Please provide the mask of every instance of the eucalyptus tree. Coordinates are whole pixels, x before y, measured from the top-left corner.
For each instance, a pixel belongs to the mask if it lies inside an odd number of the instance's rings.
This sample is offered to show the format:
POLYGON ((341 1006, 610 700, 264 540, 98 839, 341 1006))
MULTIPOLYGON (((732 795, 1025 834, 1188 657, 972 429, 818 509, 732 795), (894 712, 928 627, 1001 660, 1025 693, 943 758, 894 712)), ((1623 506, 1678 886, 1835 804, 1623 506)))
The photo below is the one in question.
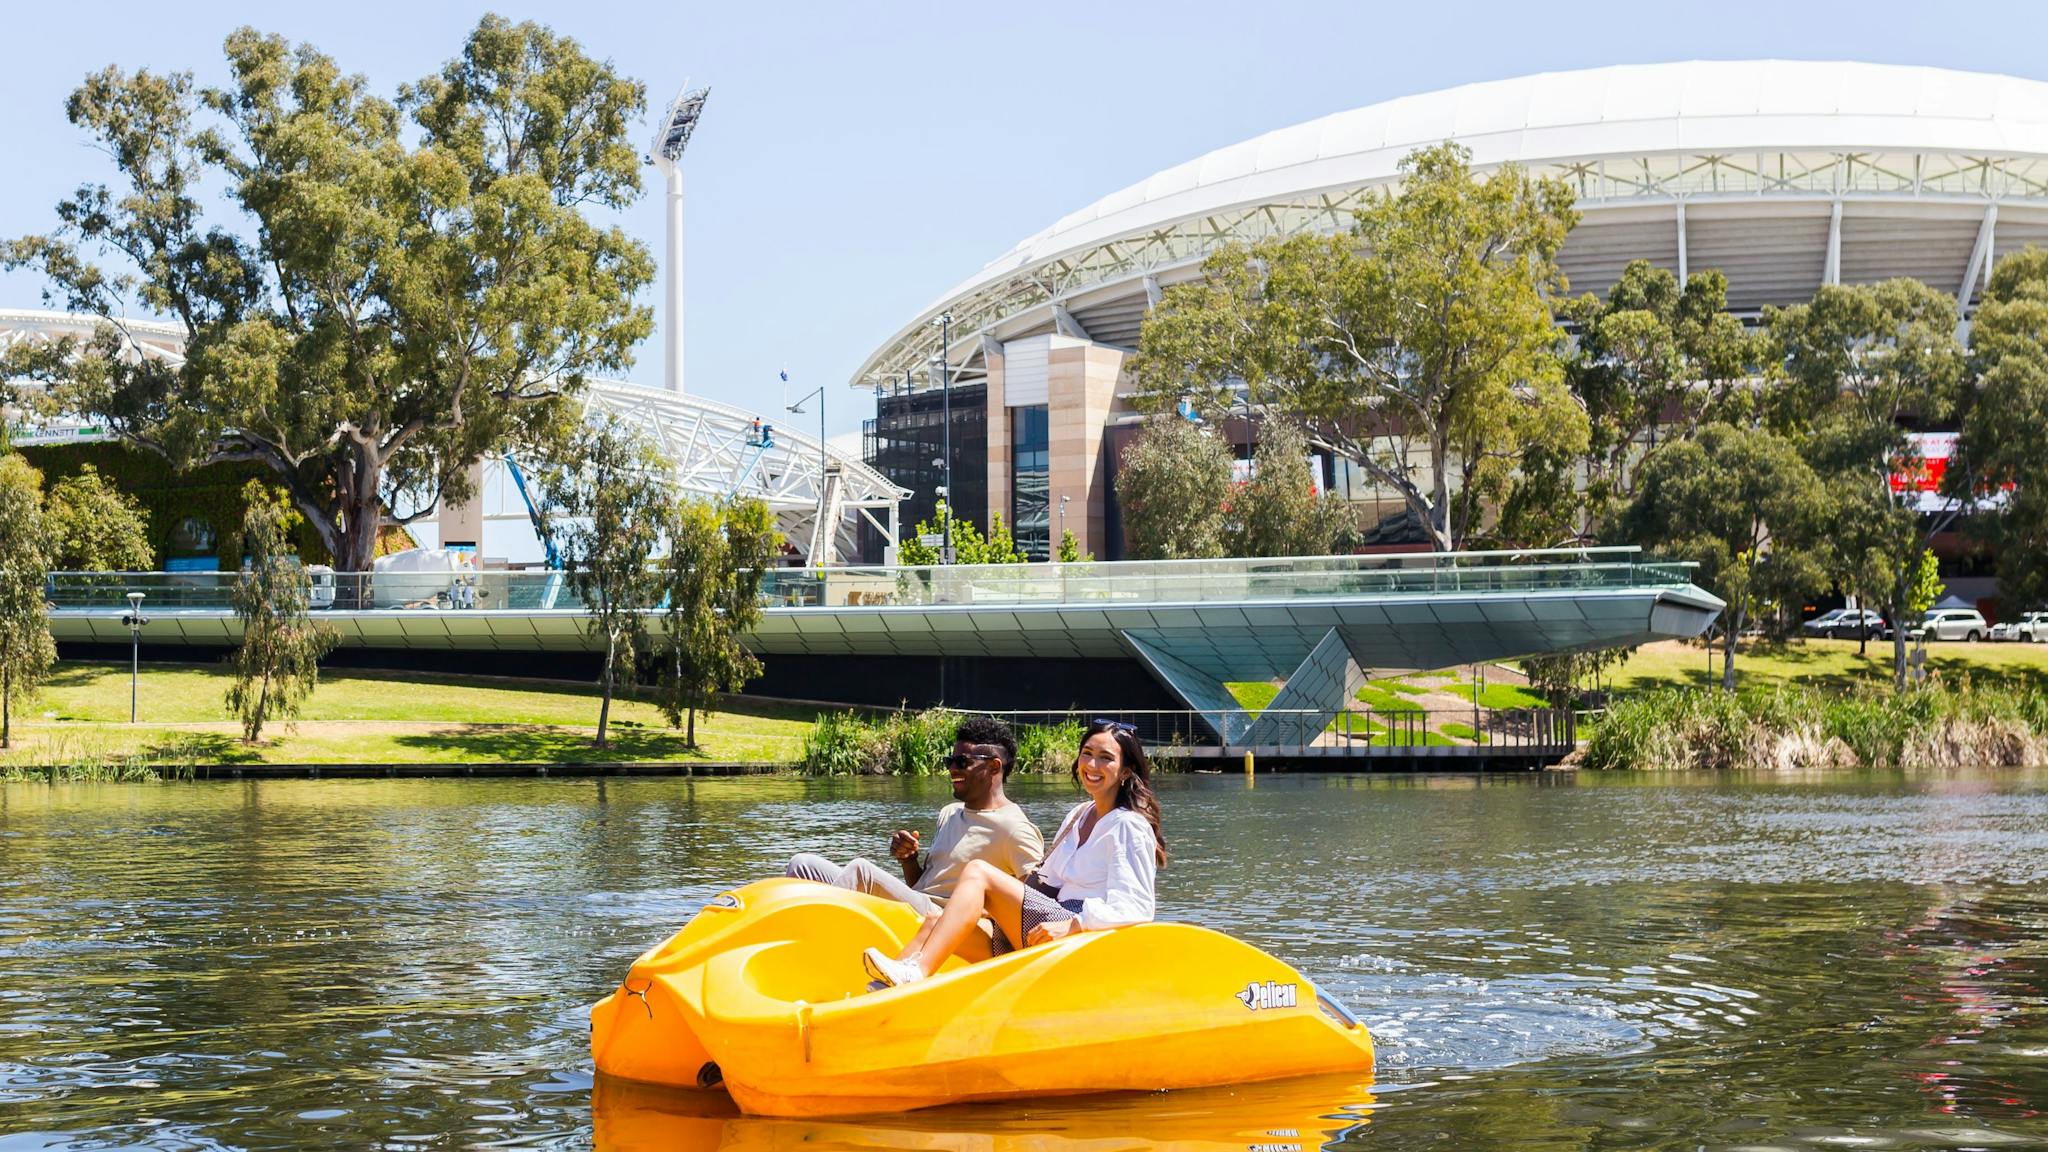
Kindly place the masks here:
POLYGON ((1313 441, 1354 462, 1375 482, 1399 494, 1438 550, 1453 550, 1483 525, 1487 509, 1510 486, 1518 460, 1533 449, 1580 452, 1586 437, 1585 415, 1564 387, 1552 301, 1565 287, 1554 258, 1577 219, 1568 186, 1506 165, 1481 178, 1471 170, 1467 149, 1448 143, 1409 154, 1401 163, 1402 182, 1359 209, 1351 233, 1226 246, 1206 259, 1201 280, 1168 288, 1144 324, 1132 368, 1144 400, 1163 410, 1187 400, 1206 413, 1227 411, 1241 388, 1250 407, 1301 427, 1313 441))
POLYGON ((148 514, 136 501, 102 478, 89 463, 78 472, 52 484, 46 504, 45 519, 50 540, 50 561, 53 568, 66 571, 147 571, 154 566, 154 552, 148 541, 148 514))
POLYGON ((2003 258, 1995 268, 1971 327, 1971 356, 1978 389, 1961 429, 1961 454, 1975 469, 1951 469, 1950 496, 1969 500, 1994 491, 1981 516, 1996 543, 2002 595, 2010 607, 2022 609, 2048 602, 2048 437, 2041 431, 2048 428, 2048 251, 2031 247, 2003 258))
POLYGON ((1662 446, 1691 437, 1708 417, 1740 407, 1761 367, 1763 342, 1727 311, 1727 278, 1717 269, 1691 273, 1681 286, 1675 274, 1641 259, 1628 264, 1604 299, 1586 296, 1560 306, 1559 313, 1577 329, 1576 346, 1566 368, 1569 385, 1587 413, 1589 435, 1583 459, 1587 536, 1635 496, 1642 464, 1662 446))
POLYGON ((122 440, 187 467, 228 460, 260 461, 308 520, 340 569, 369 569, 380 525, 424 514, 439 500, 471 497, 468 467, 484 453, 558 429, 563 408, 589 375, 622 370, 652 319, 634 296, 653 276, 645 246, 585 213, 622 209, 639 194, 640 155, 627 135, 644 106, 644 87, 545 27, 486 15, 444 68, 385 97, 315 48, 244 28, 225 39, 229 83, 198 89, 191 74, 107 69, 87 77, 65 105, 68 116, 116 165, 114 186, 88 182, 57 205, 58 229, 5 243, 0 263, 45 274, 47 299, 103 320, 94 337, 45 349, 29 367, 53 384, 54 402, 104 421, 122 440), (163 315, 184 330, 182 361, 124 355, 123 316, 163 315), (214 220, 201 197, 224 189, 229 216, 214 220))
POLYGON ((55 662, 55 648, 48 630, 46 591, 47 562, 40 475, 19 454, 0 454, 0 748, 11 747, 11 710, 15 703, 32 696, 55 662))
POLYGON ((762 618, 761 585, 783 542, 771 511, 759 500, 710 501, 694 497, 673 504, 668 514, 669 553, 660 570, 665 586, 664 629, 656 651, 658 704, 673 727, 687 723, 685 742, 694 748, 696 714, 710 711, 718 692, 739 692, 747 682, 761 674, 762 664, 740 639, 762 618))
POLYGON ((1013 535, 999 513, 992 516, 989 533, 984 537, 973 521, 955 518, 949 503, 943 500, 937 502, 932 518, 918 523, 911 538, 902 541, 899 546, 899 563, 906 566, 930 566, 942 563, 941 547, 924 544, 922 537, 936 536, 950 539, 956 565, 1020 564, 1028 562, 1026 554, 1016 545, 1013 535))
POLYGON ((1228 555, 1244 557, 1320 556, 1332 552, 1350 520, 1344 504, 1321 493, 1311 472, 1312 463, 1305 438, 1292 426, 1275 423, 1262 430, 1254 455, 1252 475, 1232 487, 1225 506, 1224 545, 1228 555))
POLYGON ((1780 429, 1798 438, 1807 461, 1827 480, 1844 540, 1836 578, 1846 581, 1868 580, 1894 627, 1894 680, 1899 689, 1906 685, 1906 615, 1916 573, 1934 535, 1951 525, 1963 502, 1953 502, 1930 516, 1913 506, 1914 493, 1894 487, 1892 477, 1921 465, 1907 431, 1941 424, 1959 413, 1968 388, 1966 355, 1958 335, 1954 298, 1915 279, 1898 278, 1866 286, 1823 286, 1809 303, 1766 312, 1766 322, 1777 349, 1779 382, 1765 394, 1764 416, 1780 429))
POLYGON ((602 698, 594 746, 607 748, 609 710, 621 674, 631 683, 646 645, 646 619, 659 605, 665 587, 662 575, 653 564, 673 496, 664 461, 653 445, 630 426, 609 417, 574 428, 557 457, 543 468, 538 481, 543 498, 543 531, 558 543, 570 584, 586 609, 586 629, 602 651, 602 698))
POLYGON ((1117 500, 1122 511, 1130 558, 1144 560, 1210 558, 1225 555, 1225 504, 1231 493, 1233 464, 1228 446, 1204 426, 1169 413, 1149 419, 1123 454, 1116 479, 1117 500))
POLYGON ((1822 578, 1816 554, 1828 506, 1822 483, 1791 441, 1766 430, 1714 423, 1703 427, 1694 438, 1670 445, 1644 463, 1638 494, 1619 519, 1624 538, 1672 557, 1698 562, 1697 581, 1728 603, 1723 619, 1724 689, 1734 690, 1736 641, 1749 621, 1772 602, 1788 602, 1814 589, 1822 578))
POLYGON ((305 570, 290 542, 298 515, 281 493, 259 481, 250 480, 242 491, 246 508, 239 535, 239 550, 246 562, 231 585, 230 600, 241 626, 242 640, 230 658, 234 676, 226 695, 226 706, 240 718, 245 743, 257 743, 268 719, 294 717, 318 685, 318 661, 339 642, 333 629, 311 617, 305 570))

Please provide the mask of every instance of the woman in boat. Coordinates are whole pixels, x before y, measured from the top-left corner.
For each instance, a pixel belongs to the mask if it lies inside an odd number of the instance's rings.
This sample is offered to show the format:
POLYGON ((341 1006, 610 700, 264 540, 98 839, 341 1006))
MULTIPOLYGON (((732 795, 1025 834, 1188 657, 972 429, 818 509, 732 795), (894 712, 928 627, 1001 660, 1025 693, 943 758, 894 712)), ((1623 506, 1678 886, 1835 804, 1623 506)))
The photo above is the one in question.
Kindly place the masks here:
POLYGON ((1166 862, 1158 799, 1151 785, 1149 764, 1132 725, 1097 719, 1086 729, 1071 775, 1089 796, 1067 815, 1037 871, 1020 880, 981 860, 970 861, 941 913, 931 918, 894 958, 873 947, 862 954, 869 975, 884 984, 901 985, 929 977, 974 931, 984 915, 996 926, 992 950, 997 953, 1059 939, 1077 932, 1103 930, 1151 921, 1155 915, 1155 870, 1166 862))

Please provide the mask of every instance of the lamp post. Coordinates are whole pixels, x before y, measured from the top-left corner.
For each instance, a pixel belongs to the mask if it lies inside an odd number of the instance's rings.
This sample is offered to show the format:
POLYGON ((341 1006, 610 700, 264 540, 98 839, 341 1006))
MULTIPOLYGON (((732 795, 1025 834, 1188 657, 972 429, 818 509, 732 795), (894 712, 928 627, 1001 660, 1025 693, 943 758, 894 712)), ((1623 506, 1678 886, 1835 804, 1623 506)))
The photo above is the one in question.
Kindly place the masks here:
MULTIPOLYGON (((938 363, 942 393, 942 432, 944 484, 950 498, 952 456, 950 448, 950 310, 945 310, 932 322, 940 327, 942 348, 938 363)), ((956 511, 949 503, 947 515, 942 525, 943 539, 941 554, 942 563, 952 564, 951 524, 956 511)))
MULTIPOLYGON (((1070 494, 1062 494, 1059 499, 1059 518, 1061 533, 1059 546, 1063 546, 1067 533, 1066 525, 1067 505, 1070 498, 1070 494)), ((1058 545, 1054 550, 1054 554, 1057 555, 1058 545)))
POLYGON ((680 393, 684 391, 683 280, 684 242, 682 156, 700 118, 708 95, 709 88, 690 89, 686 83, 670 106, 653 141, 651 161, 665 174, 667 187, 667 280, 664 303, 665 382, 670 393, 680 393))
POLYGON ((131 725, 137 721, 137 684, 139 677, 139 644, 141 628, 148 623, 148 618, 142 615, 141 607, 146 594, 139 591, 132 591, 125 594, 129 604, 129 610, 121 622, 131 630, 132 643, 131 660, 131 725))
MULTIPOLYGON (((818 397, 820 412, 819 453, 820 457, 819 492, 819 516, 823 517, 828 512, 825 500, 827 459, 826 438, 826 404, 823 384, 792 403, 784 406, 791 414, 804 414, 803 404, 813 396, 818 397)), ((824 539, 831 530, 830 525, 821 525, 819 538, 824 539)), ((815 566, 823 566, 817 557, 810 557, 815 566)))

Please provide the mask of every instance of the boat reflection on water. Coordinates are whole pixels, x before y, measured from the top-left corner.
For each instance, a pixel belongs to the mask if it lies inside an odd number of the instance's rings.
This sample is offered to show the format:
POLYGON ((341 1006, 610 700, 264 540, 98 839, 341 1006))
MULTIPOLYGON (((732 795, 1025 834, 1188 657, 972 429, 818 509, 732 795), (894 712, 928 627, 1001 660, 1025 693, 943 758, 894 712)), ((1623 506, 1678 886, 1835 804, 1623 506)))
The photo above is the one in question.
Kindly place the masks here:
POLYGON ((599 1150, 802 1149, 808 1152, 831 1149, 940 1149, 962 1152, 1119 1152, 1126 1149, 1164 1149, 1187 1152, 1314 1152, 1367 1125, 1373 1101, 1369 1085, 1347 1077, 1324 1077, 1169 1092, 990 1102, 856 1118, 785 1119, 742 1115, 724 1093, 682 1090, 599 1077, 593 1091, 594 1141, 599 1150))

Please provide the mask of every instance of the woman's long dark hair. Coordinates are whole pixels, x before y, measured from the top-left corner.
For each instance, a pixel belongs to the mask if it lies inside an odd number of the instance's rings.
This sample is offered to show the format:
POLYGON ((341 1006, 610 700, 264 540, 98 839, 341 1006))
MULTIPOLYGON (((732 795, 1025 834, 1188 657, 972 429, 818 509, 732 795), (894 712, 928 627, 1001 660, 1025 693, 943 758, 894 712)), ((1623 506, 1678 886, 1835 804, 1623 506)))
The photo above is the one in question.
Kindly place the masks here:
MULTIPOLYGON (((1129 726, 1097 721, 1090 724, 1082 735, 1080 743, 1084 745, 1094 735, 1109 732, 1118 745, 1122 767, 1127 770, 1122 776, 1115 802, 1115 807, 1129 809, 1146 818, 1154 834, 1156 863, 1163 868, 1168 858, 1165 848, 1160 805, 1150 779, 1150 768, 1141 743, 1129 726)), ((1079 749, 1070 773, 1075 783, 1079 785, 1079 749)))

